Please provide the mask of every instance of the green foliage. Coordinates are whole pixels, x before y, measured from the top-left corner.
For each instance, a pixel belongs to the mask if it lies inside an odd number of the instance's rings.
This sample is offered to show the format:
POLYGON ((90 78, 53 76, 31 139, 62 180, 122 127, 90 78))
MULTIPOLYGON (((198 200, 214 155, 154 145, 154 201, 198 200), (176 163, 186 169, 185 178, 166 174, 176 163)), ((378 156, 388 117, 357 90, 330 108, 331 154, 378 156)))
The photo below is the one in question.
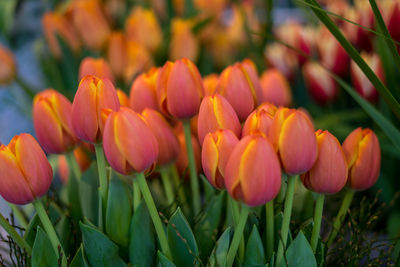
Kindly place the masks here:
POLYGON ((245 259, 244 261, 246 266, 261 266, 265 265, 265 260, 264 247, 262 241, 262 240, 258 231, 256 225, 253 225, 253 228, 251 233, 247 242, 246 248, 245 259))
POLYGON ((223 233, 220 237, 216 243, 214 248, 209 258, 209 263, 206 265, 212 267, 216 266, 225 267, 226 265, 227 256, 230 244, 231 237, 230 239, 231 232, 231 228, 228 227, 223 233))
MULTIPOLYGON (((286 260, 289 267, 293 266, 300 267, 317 267, 317 263, 315 258, 311 247, 309 243, 305 237, 302 231, 300 231, 297 236, 289 246, 286 252, 285 260, 286 260)), ((285 267, 284 263, 280 264, 285 267)))
POLYGON ((32 254, 32 267, 47 267, 58 266, 57 256, 52 248, 52 246, 49 238, 48 238, 46 233, 39 227, 38 226, 36 236, 33 247, 32 254))

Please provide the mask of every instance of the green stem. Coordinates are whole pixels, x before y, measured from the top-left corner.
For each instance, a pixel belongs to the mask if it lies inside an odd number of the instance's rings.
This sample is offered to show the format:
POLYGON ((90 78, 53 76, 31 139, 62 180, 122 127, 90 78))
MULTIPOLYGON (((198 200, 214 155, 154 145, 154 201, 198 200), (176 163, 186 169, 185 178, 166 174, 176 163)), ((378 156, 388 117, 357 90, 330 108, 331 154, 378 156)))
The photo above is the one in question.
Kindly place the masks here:
POLYGON ((10 224, 0 212, 0 225, 10 236, 22 249, 25 249, 29 256, 30 254, 31 256, 32 250, 30 246, 16 231, 12 225, 10 225, 10 224))
POLYGON ((62 257, 62 266, 65 267, 67 266, 66 256, 60 242, 55 230, 50 220, 40 199, 38 199, 33 202, 33 204, 47 234, 50 240, 54 250, 57 256, 59 253, 58 248, 60 248, 61 253, 63 254, 59 256, 62 257))
POLYGON ((267 261, 269 261, 273 253, 274 249, 274 200, 270 200, 272 201, 267 202, 265 206, 266 208, 266 251, 267 261))
POLYGON ((195 160, 192 143, 192 138, 190 126, 190 122, 191 121, 187 120, 183 122, 184 133, 188 157, 190 176, 190 181, 192 196, 193 205, 193 209, 194 215, 196 215, 200 212, 201 206, 200 197, 199 184, 198 180, 195 160))
POLYGON ((17 220, 21 227, 25 228, 26 230, 28 227, 28 223, 25 216, 19 208, 15 205, 7 202, 9 206, 12 210, 13 214, 17 220))
POLYGON ((133 187, 133 207, 135 212, 140 203, 141 199, 141 194, 140 189, 138 183, 138 182, 135 178, 132 183, 133 187))
POLYGON ((287 182, 287 178, 283 173, 282 178, 282 182, 281 187, 279 193, 276 198, 276 201, 278 204, 282 204, 284 200, 287 186, 286 180, 287 182))
POLYGON ((316 202, 314 213, 314 224, 312 232, 311 241, 311 246, 313 250, 314 254, 315 253, 317 248, 318 240, 320 233, 321 223, 323 210, 325 195, 323 194, 319 194, 317 199, 316 202))
POLYGON ((287 238, 289 230, 291 216, 293 203, 293 199, 295 188, 296 183, 298 178, 298 175, 294 175, 296 176, 288 177, 288 182, 284 207, 284 211, 281 229, 281 242, 279 242, 277 254, 277 259, 276 263, 279 265, 282 260, 283 260, 283 256, 284 250, 286 246, 287 238))
POLYGON ((227 267, 231 267, 233 265, 236 254, 239 247, 240 241, 245 238, 243 238, 243 232, 245 227, 249 212, 249 207, 248 207, 244 204, 243 203, 240 215, 238 224, 235 230, 231 245, 230 246, 227 256, 227 267))
MULTIPOLYGON (((240 212, 239 203, 230 197, 228 198, 231 206, 234 223, 234 228, 236 229, 238 226, 240 218, 240 212)), ((240 240, 239 249, 239 258, 242 259, 244 258, 245 250, 245 244, 244 239, 242 239, 240 240)))
POLYGON ((35 95, 35 91, 28 85, 27 84, 18 74, 15 79, 15 80, 22 90, 26 93, 29 98, 33 99, 35 95))
POLYGON ((342 223, 346 217, 346 213, 349 208, 352 201, 354 195, 354 191, 350 189, 347 189, 347 190, 338 213, 333 223, 332 231, 329 236, 327 243, 327 246, 330 247, 336 236, 337 235, 342 223))
POLYGON ((95 144, 95 149, 97 162, 99 181, 99 191, 101 196, 103 209, 107 206, 107 202, 108 186, 106 170, 105 168, 106 164, 105 158, 103 150, 102 144, 95 144))
POLYGON ((140 190, 146 203, 149 212, 153 222, 157 235, 159 239, 162 251, 167 257, 170 257, 170 251, 165 232, 160 218, 150 191, 143 173, 137 173, 136 176, 140 190))
POLYGON ((166 196, 167 200, 167 205, 171 205, 173 203, 174 199, 174 193, 170 178, 168 171, 169 170, 165 168, 161 168, 160 170, 161 178, 166 196))
POLYGON ((173 183, 177 193, 179 206, 180 205, 181 205, 184 211, 187 212, 189 207, 187 206, 188 202, 187 202, 185 193, 184 189, 183 184, 181 184, 182 181, 179 176, 178 171, 175 164, 171 164, 170 169, 170 175, 172 178, 173 183))
POLYGON ((79 190, 79 181, 81 177, 81 171, 79 166, 72 152, 66 154, 66 157, 68 164, 70 172, 69 171, 68 188, 68 194, 69 202, 71 210, 72 217, 78 221, 82 218, 82 211, 79 190))

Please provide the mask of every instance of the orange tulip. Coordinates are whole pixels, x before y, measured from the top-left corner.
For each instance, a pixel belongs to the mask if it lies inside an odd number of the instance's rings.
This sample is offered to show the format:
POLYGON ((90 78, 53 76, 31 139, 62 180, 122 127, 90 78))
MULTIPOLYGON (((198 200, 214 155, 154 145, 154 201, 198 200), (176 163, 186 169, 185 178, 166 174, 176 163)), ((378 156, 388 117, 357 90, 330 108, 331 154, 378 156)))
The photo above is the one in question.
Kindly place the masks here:
POLYGON ((225 129, 220 129, 212 133, 209 133, 205 136, 202 148, 202 154, 201 156, 204 173, 211 184, 215 187, 219 189, 225 188, 225 184, 224 180, 225 174, 225 168, 230 155, 232 151, 235 146, 239 141, 236 135, 231 130, 225 129))
POLYGON ((130 102, 130 107, 135 111, 140 113, 146 108, 154 109, 158 111, 159 109, 157 101, 156 88, 157 81, 159 70, 158 68, 152 68, 146 73, 142 74, 136 78, 131 87, 129 100, 130 102))
POLYGON ((45 154, 35 139, 29 134, 24 133, 13 137, 8 146, 2 145, 0 147, 0 173, 2 174, 0 177, 0 195, 8 202, 21 205, 29 203, 46 194, 52 181, 53 175, 52 169, 47 159, 45 154))
POLYGON ((227 129, 232 130, 234 134, 238 137, 240 137, 241 128, 239 120, 233 108, 225 98, 218 94, 215 94, 211 96, 206 96, 202 101, 200 107, 198 119, 198 136, 201 145, 205 137, 208 133, 212 133, 219 129, 227 129))
POLYGON ((262 205, 273 199, 279 193, 281 185, 281 170, 279 160, 270 142, 261 134, 257 134, 247 136, 240 140, 232 151, 225 168, 225 184, 228 192, 232 198, 242 201, 250 206, 255 206, 262 205))
POLYGON ((137 113, 130 109, 122 106, 119 111, 111 112, 106 121, 104 129, 103 142, 104 153, 111 167, 120 173, 126 175, 130 174, 133 172, 143 172, 152 166, 156 162, 158 154, 158 145, 157 140, 151 130, 141 116, 137 113))
POLYGON ((269 131, 271 127, 277 108, 272 104, 266 103, 261 105, 254 111, 249 115, 244 124, 242 131, 242 136, 244 136, 256 133, 259 131, 269 137, 269 131))
POLYGON ((149 70, 153 65, 152 55, 149 52, 144 46, 136 42, 132 41, 128 41, 126 45, 127 49, 126 56, 127 63, 124 69, 123 78, 126 83, 131 83, 133 78, 140 73, 149 70))
POLYGON ((63 95, 52 89, 47 89, 37 94, 33 101, 33 119, 36 135, 41 145, 46 152, 56 154, 63 153, 73 148, 76 142, 76 138, 71 126, 72 106, 71 102, 63 95))
POLYGON ((340 191, 346 184, 348 173, 346 158, 341 146, 337 138, 327 131, 318 130, 315 134, 317 139, 318 149, 318 156, 316 162, 310 170, 301 176, 301 179, 305 187, 315 192, 322 194, 334 194, 340 191))
POLYGON ((174 62, 167 62, 159 72, 157 84, 157 94, 158 102, 162 112, 168 116, 171 115, 179 119, 187 119, 193 117, 198 113, 201 100, 204 93, 203 83, 199 72, 196 66, 189 59, 183 58, 185 59, 178 60, 174 62))
POLYGON ((229 1, 225 0, 194 0, 194 3, 197 9, 206 13, 206 14, 210 14, 215 16, 219 16, 223 11, 229 1))
POLYGON ((129 99, 126 93, 123 91, 119 89, 116 90, 117 94, 120 104, 120 106, 130 107, 129 106, 129 99))
MULTIPOLYGON (((91 163, 91 161, 88 155, 83 146, 79 146, 74 149, 73 153, 74 157, 78 164, 80 168, 81 172, 83 172, 89 168, 91 163)), ((68 165, 67 160, 65 155, 60 155, 58 158, 58 172, 60 176, 61 180, 65 185, 66 183, 67 185, 70 172, 70 168, 68 165)))
POLYGON ((192 61, 196 61, 198 56, 199 50, 199 46, 198 41, 192 31, 193 21, 189 20, 186 20, 178 18, 174 18, 171 23, 171 36, 172 34, 171 41, 169 47, 169 58, 172 60, 177 60, 183 58, 187 58, 192 61))
POLYGON ((108 44, 107 54, 107 58, 110 63, 112 70, 116 77, 123 78, 124 74, 125 68, 127 65, 127 42, 125 37, 123 33, 121 32, 113 32, 110 36, 108 44))
POLYGON ((203 78, 203 83, 205 91, 205 95, 213 95, 215 92, 219 77, 218 75, 213 73, 208 75, 203 78))
POLYGON ((87 75, 91 75, 99 77, 101 79, 107 79, 114 83, 114 79, 112 71, 110 65, 102 58, 98 58, 98 59, 90 57, 86 57, 81 61, 79 69, 79 78, 80 80, 87 75))
POLYGON ((178 156, 180 151, 180 147, 179 142, 176 136, 171 127, 162 115, 162 114, 157 111, 147 108, 143 110, 142 115, 149 128, 151 129, 154 135, 158 142, 158 158, 157 163, 160 165, 166 165, 176 160, 178 156))
POLYGON ((379 141, 374 132, 368 128, 366 129, 357 128, 346 138, 342 146, 346 157, 349 170, 348 182, 347 183, 353 190, 363 190, 373 186, 379 177, 381 162, 381 154, 379 141))
POLYGON ((0 44, 0 85, 4 85, 8 84, 14 80, 16 73, 16 65, 14 56, 10 50, 0 44))
POLYGON ((271 69, 264 71, 260 79, 262 88, 262 102, 268 102, 273 104, 277 106, 290 106, 292 101, 292 95, 289 83, 285 76, 277 69, 271 69))
POLYGON ((284 108, 279 108, 275 114, 270 130, 270 139, 276 152, 278 152, 283 168, 288 175, 300 174, 304 173, 311 169, 316 160, 318 151, 316 139, 314 131, 314 127, 308 116, 306 114, 299 110, 284 108))
POLYGON ((102 109, 110 109, 114 111, 118 110, 120 106, 116 90, 110 81, 106 79, 104 80, 100 79, 96 76, 88 75, 81 80, 72 105, 72 123, 73 129, 77 137, 82 140, 93 143, 100 142, 102 138, 102 134, 104 126, 104 122, 101 116, 102 109))

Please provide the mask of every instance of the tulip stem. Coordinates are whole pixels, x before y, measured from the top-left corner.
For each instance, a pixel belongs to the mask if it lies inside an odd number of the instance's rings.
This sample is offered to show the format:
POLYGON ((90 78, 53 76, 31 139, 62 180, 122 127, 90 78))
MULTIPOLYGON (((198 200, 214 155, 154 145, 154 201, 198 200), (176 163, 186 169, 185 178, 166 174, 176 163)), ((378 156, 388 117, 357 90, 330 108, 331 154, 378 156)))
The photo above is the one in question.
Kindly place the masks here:
POLYGON ((59 247, 61 255, 60 256, 62 260, 62 266, 65 267, 67 266, 67 263, 66 256, 60 242, 56 232, 52 224, 40 199, 38 199, 33 202, 33 204, 47 234, 50 240, 56 255, 59 255, 59 247))
POLYGON ((15 205, 7 202, 9 206, 12 210, 13 214, 17 220, 21 227, 27 229, 28 225, 26 218, 19 208, 15 205))
POLYGON ((30 256, 32 252, 32 250, 29 244, 18 234, 14 228, 2 214, 0 212, 0 225, 10 236, 21 248, 25 249, 25 250, 28 254, 30 256))
POLYGON ((333 226, 327 242, 327 245, 329 248, 337 235, 340 228, 346 216, 347 211, 349 208, 352 201, 354 195, 354 191, 350 189, 347 189, 347 190, 338 213, 333 223, 333 226))
POLYGON ((270 200, 272 201, 267 202, 265 206, 266 208, 266 251, 267 261, 269 261, 273 253, 274 249, 274 204, 274 200, 270 200))
POLYGON ((285 202, 284 205, 284 211, 281 229, 281 239, 278 246, 277 257, 276 262, 278 266, 283 259, 284 250, 286 247, 287 238, 289 230, 291 216, 293 203, 293 199, 295 188, 296 183, 298 178, 298 175, 293 176, 288 178, 285 202))
POLYGON ((240 241, 244 239, 243 236, 243 232, 245 227, 249 212, 249 207, 244 204, 243 203, 238 223, 236 229, 235 227, 234 235, 232 241, 232 242, 228 251, 227 258, 227 267, 231 267, 233 265, 236 254, 239 247, 240 241))
POLYGON ((151 217, 158 237, 159 239, 162 251, 167 257, 170 257, 170 252, 169 247, 164 229, 156 207, 149 188, 146 181, 145 177, 143 173, 139 173, 135 175, 138 182, 139 187, 144 199, 151 217))
POLYGON ((187 151, 189 164, 190 178, 190 182, 192 195, 193 207, 194 215, 195 215, 199 214, 201 207, 200 197, 199 184, 198 180, 195 160, 193 148, 192 143, 192 136, 190 126, 190 121, 186 119, 183 123, 184 132, 187 151))
POLYGON ((161 168, 160 170, 161 178, 166 196, 167 200, 167 205, 171 205, 173 203, 174 199, 174 193, 173 188, 171 183, 169 174, 167 169, 165 168, 161 168))
POLYGON ((69 202, 71 210, 72 217, 78 221, 82 218, 82 213, 80 197, 79 190, 79 181, 81 177, 81 171, 79 166, 74 156, 73 152, 71 152, 66 154, 66 158, 68 163, 68 165, 71 171, 69 172, 68 187, 68 194, 69 202))
MULTIPOLYGON (((239 203, 230 197, 229 196, 228 200, 231 206, 233 219, 234 223, 234 229, 236 229, 237 228, 239 223, 240 213, 239 203)), ((243 259, 245 251, 245 246, 244 239, 241 239, 239 246, 239 258, 242 259, 243 259)))
POLYGON ((318 194, 314 211, 314 224, 312 232, 311 241, 311 246, 314 253, 316 252, 317 247, 318 243, 318 239, 320 234, 321 223, 323 210, 325 195, 323 194, 318 194))
POLYGON ((279 193, 276 198, 276 202, 279 204, 282 204, 285 198, 286 189, 287 187, 287 183, 284 181, 287 181, 287 179, 286 175, 283 174, 282 177, 282 182, 283 180, 279 193))
POLYGON ((102 200, 102 205, 103 209, 108 206, 107 205, 106 206, 107 202, 108 186, 105 165, 106 164, 102 144, 95 144, 95 149, 97 162, 99 181, 99 189, 102 200))
POLYGON ((135 212, 140 203, 141 199, 141 194, 137 179, 134 179, 132 183, 133 187, 133 206, 135 212))
POLYGON ((186 212, 187 210, 187 202, 186 197, 183 186, 182 185, 180 181, 181 181, 179 176, 178 171, 175 164, 171 164, 170 169, 170 173, 175 187, 178 195, 179 203, 179 204, 183 205, 183 208, 186 212))

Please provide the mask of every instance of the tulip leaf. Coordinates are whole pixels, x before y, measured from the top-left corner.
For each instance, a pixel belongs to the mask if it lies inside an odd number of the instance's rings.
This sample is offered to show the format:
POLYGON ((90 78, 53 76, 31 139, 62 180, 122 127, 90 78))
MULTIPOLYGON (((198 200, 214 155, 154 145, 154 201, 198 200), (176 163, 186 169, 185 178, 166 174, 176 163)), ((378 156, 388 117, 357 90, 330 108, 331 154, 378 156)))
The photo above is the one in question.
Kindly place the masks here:
POLYGON ((106 215, 106 233, 114 242, 123 247, 128 247, 129 241, 129 231, 132 215, 132 209, 130 196, 130 192, 125 183, 122 179, 116 175, 111 175, 108 196, 106 215))
MULTIPOLYGON (((275 246, 273 247, 278 247, 279 243, 280 241, 281 243, 281 238, 280 231, 283 219, 283 213, 281 212, 277 213, 274 218, 274 223, 275 229, 278 229, 275 232, 275 236, 274 238, 275 242, 275 246)), ((290 229, 289 229, 287 241, 287 247, 292 241, 292 237, 290 229)))
POLYGON ((157 254, 158 261, 158 265, 156 266, 161 267, 175 267, 176 265, 167 258, 162 252, 158 251, 157 254))
POLYGON ((32 267, 45 267, 58 266, 58 257, 55 252, 53 248, 50 240, 44 231, 39 227, 38 226, 36 236, 32 250, 32 260, 31 258, 32 267))
POLYGON ((221 267, 225 267, 226 265, 227 256, 230 244, 230 239, 231 229, 229 226, 223 233, 217 241, 213 250, 210 256, 208 266, 214 267, 215 266, 221 267))
POLYGON ((200 174, 200 177, 203 183, 203 187, 205 192, 205 196, 206 200, 211 198, 214 194, 215 195, 216 190, 215 189, 210 183, 207 179, 203 174, 200 174))
POLYGON ((153 229, 153 226, 147 207, 143 201, 141 201, 134 213, 132 218, 130 227, 129 246, 129 253, 130 263, 134 266, 154 266, 155 255, 156 251, 156 242, 153 229))
POLYGON ((194 233, 199 246, 201 248, 200 253, 200 258, 204 261, 211 251, 216 240, 218 232, 218 227, 221 221, 222 213, 223 206, 225 197, 225 191, 221 191, 219 194, 212 197, 209 202, 207 202, 205 207, 194 227, 194 233))
POLYGON ((80 185, 80 193, 82 209, 83 216, 93 223, 93 222, 97 223, 98 215, 98 208, 99 202, 98 189, 99 185, 97 173, 97 167, 96 163, 92 163, 89 169, 82 174, 80 185))
MULTIPOLYGON (((324 266, 325 256, 325 247, 321 239, 319 238, 318 237, 317 251, 316 249, 315 257, 317 261, 317 265, 320 266, 324 266)), ((312 233, 313 227, 313 221, 314 220, 310 219, 308 220, 302 224, 301 228, 300 226, 302 232, 303 232, 307 240, 311 240, 312 233)))
POLYGON ((91 266, 102 267, 109 266, 118 267, 127 266, 119 256, 118 253, 118 246, 112 242, 109 238, 102 233, 96 229, 90 226, 80 223, 80 228, 82 233, 83 239, 84 250, 89 263, 91 266))
POLYGON ((83 244, 82 246, 82 243, 78 250, 71 262, 70 267, 89 267, 89 264, 88 264, 84 254, 83 244))
POLYGON ((259 265, 261 266, 265 265, 265 257, 263 244, 256 225, 253 225, 253 228, 249 237, 246 248, 245 257, 244 261, 246 266, 255 266, 259 265))
MULTIPOLYGON (((300 231, 297 236, 289 246, 286 252, 286 257, 288 266, 305 267, 317 267, 317 263, 310 245, 302 231, 300 231)), ((279 267, 287 265, 282 261, 279 267)))
POLYGON ((78 235, 73 235, 72 232, 72 227, 70 218, 64 215, 62 215, 58 223, 56 224, 55 229, 58 234, 60 241, 66 255, 69 255, 69 253, 71 249, 76 243, 80 242, 80 236, 78 235))
POLYGON ((167 227, 168 237, 168 242, 170 249, 172 259, 174 263, 178 266, 194 266, 198 260, 199 253, 195 238, 189 224, 180 209, 179 207, 170 219, 167 227))
POLYGON ((11 28, 14 21, 14 17, 15 11, 18 1, 16 0, 4 0, 0 1, 0 31, 2 31, 7 36, 11 28))

